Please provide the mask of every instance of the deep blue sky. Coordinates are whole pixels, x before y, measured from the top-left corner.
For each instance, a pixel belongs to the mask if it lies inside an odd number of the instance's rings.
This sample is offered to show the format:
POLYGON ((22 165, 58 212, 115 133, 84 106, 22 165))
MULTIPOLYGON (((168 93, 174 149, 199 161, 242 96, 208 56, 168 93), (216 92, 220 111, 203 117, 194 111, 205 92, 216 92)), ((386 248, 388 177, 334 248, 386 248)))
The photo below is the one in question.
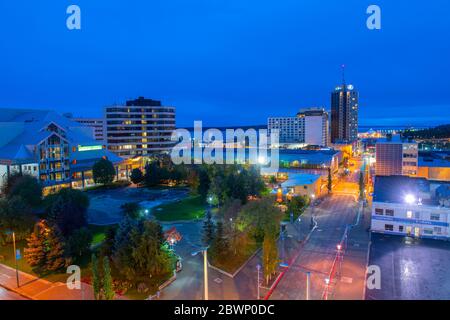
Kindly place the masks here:
POLYGON ((109 0, 0 0, 0 107, 52 108, 62 112, 72 111, 76 116, 100 116, 104 106, 139 96, 157 99, 177 107, 177 123, 181 126, 191 126, 194 120, 202 120, 209 126, 264 124, 269 115, 292 115, 301 107, 320 105, 330 108, 330 91, 341 81, 340 64, 347 64, 347 81, 353 83, 360 92, 360 125, 429 125, 450 122, 450 1, 446 0, 226 0, 109 0), (382 10, 382 31, 371 31, 366 28, 366 8, 371 4, 379 4, 382 10), (82 31, 69 31, 66 27, 66 7, 71 4, 80 5, 82 12, 82 31))

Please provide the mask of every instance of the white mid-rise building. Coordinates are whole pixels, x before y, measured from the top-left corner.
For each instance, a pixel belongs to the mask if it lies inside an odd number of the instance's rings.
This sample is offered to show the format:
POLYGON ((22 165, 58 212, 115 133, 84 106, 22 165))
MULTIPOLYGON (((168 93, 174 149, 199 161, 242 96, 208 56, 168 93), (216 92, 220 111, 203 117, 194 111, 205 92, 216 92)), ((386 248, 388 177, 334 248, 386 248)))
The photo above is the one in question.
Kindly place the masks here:
POLYGON ((450 183, 430 181, 422 178, 415 178, 404 176, 376 176, 375 181, 371 225, 372 232, 424 238, 442 239, 446 240, 450 239, 450 183))
POLYGON ((329 125, 328 114, 323 108, 309 108, 307 109, 303 109, 294 117, 272 117, 268 118, 268 128, 269 134, 274 130, 278 130, 279 134, 279 140, 280 144, 299 144, 323 146, 328 146, 328 129, 329 125))

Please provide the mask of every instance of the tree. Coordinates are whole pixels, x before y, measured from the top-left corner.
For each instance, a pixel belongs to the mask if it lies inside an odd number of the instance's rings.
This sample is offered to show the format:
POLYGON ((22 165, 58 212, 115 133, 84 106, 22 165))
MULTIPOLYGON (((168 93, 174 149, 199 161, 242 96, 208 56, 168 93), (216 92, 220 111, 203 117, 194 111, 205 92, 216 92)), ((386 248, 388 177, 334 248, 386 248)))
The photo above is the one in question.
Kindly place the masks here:
POLYGON ((266 280, 266 284, 268 285, 271 278, 276 271, 279 263, 277 243, 276 240, 276 231, 268 228, 265 233, 263 244, 263 264, 264 276, 266 280))
POLYGON ((103 277, 103 291, 105 299, 106 300, 113 300, 115 295, 115 294, 112 287, 112 281, 110 265, 108 257, 105 256, 103 259, 103 266, 104 270, 103 277))
MULTIPOLYGON (((29 236, 35 222, 36 218, 32 212, 30 207, 26 204, 20 196, 13 196, 12 198, 6 199, 0 199, 0 230, 10 230, 15 232, 16 240, 22 240, 29 236)), ((2 243, 2 238, 7 236, 2 232, 0 232, 0 243, 2 243)))
POLYGON ((328 180, 327 185, 328 193, 331 193, 332 191, 332 179, 331 168, 328 168, 328 180))
POLYGON ((228 254, 230 251, 228 240, 225 234, 224 227, 223 223, 220 221, 218 221, 216 227, 216 233, 212 242, 210 250, 212 254, 212 258, 217 261, 222 262, 226 259, 229 259, 228 254))
POLYGON ((38 270, 43 272, 48 271, 56 271, 69 264, 71 262, 65 256, 65 245, 58 229, 57 226, 50 225, 44 220, 40 220, 36 224, 33 232, 27 240, 27 246, 24 250, 24 254, 25 258, 30 265, 38 270))
POLYGON ((304 211, 305 207, 307 206, 309 201, 307 197, 305 196, 295 196, 289 201, 288 206, 288 212, 293 214, 296 220, 304 211))
POLYGON ((46 200, 46 213, 49 220, 57 225, 61 231, 64 237, 68 237, 76 230, 87 226, 87 210, 89 206, 89 198, 85 193, 79 190, 64 188, 59 191, 58 193, 48 196, 46 200))
POLYGON ((114 250, 112 258, 116 267, 126 279, 136 281, 140 279, 146 280, 150 277, 170 273, 173 267, 173 254, 163 245, 164 239, 161 225, 155 222, 141 219, 137 220, 125 219, 120 225, 115 237, 114 250))
POLYGON ((101 254, 105 256, 111 256, 113 253, 114 245, 114 241, 116 234, 117 227, 115 226, 116 225, 108 227, 108 228, 105 233, 105 238, 102 244, 101 249, 101 254))
POLYGON ((42 202, 42 187, 38 180, 30 175, 26 174, 21 174, 17 173, 10 176, 7 180, 3 188, 3 192, 8 198, 12 198, 17 196, 21 198, 26 204, 33 208, 38 207, 42 202))
POLYGON ((71 256, 76 260, 80 258, 89 253, 93 237, 92 232, 87 228, 83 227, 74 231, 67 241, 68 250, 71 256))
POLYGON ((359 180, 359 195, 360 199, 364 199, 365 193, 365 188, 364 175, 362 171, 360 171, 359 180))
POLYGON ((138 202, 131 202, 129 203, 125 203, 121 205, 121 209, 124 216, 133 219, 137 219, 141 217, 141 211, 142 209, 138 202))
POLYGON ((135 184, 139 184, 143 182, 144 178, 144 176, 142 172, 139 168, 136 168, 131 171, 130 180, 135 184))
POLYGON ((94 164, 92 171, 93 173, 93 178, 95 182, 95 183, 99 183, 104 185, 111 184, 113 181, 116 174, 116 172, 114 166, 112 162, 104 158, 102 158, 94 164))
POLYGON ((283 212, 279 208, 275 206, 273 198, 269 197, 262 198, 264 199, 249 202, 245 205, 244 205, 239 213, 237 225, 238 230, 247 232, 257 243, 261 243, 264 238, 265 230, 270 227, 278 228, 283 216, 283 212))
POLYGON ((210 185, 211 182, 207 171, 205 167, 200 167, 198 170, 198 180, 199 180, 197 193, 200 195, 203 200, 206 200, 210 185))
POLYGON ((214 238, 215 228, 215 226, 212 220, 211 213, 209 209, 206 213, 206 215, 203 226, 203 232, 202 241, 205 246, 207 246, 211 244, 214 238))
POLYGON ((98 269, 98 263, 96 255, 93 253, 91 257, 92 280, 92 283, 94 291, 94 299, 96 300, 100 300, 101 281, 100 280, 98 269))
POLYGON ((30 266, 35 268, 39 270, 43 268, 45 264, 46 253, 45 242, 45 230, 46 226, 45 221, 42 220, 35 224, 34 230, 31 234, 27 240, 27 246, 24 250, 24 256, 30 266))

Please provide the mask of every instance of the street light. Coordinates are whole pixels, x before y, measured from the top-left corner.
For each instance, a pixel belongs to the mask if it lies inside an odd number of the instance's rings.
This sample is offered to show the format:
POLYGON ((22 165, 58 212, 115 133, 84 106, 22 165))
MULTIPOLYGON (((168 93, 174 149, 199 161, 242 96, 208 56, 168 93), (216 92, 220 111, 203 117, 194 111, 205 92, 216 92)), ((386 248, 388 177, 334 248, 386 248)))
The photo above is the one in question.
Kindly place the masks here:
POLYGON ((21 287, 20 286, 19 281, 18 264, 18 250, 17 252, 16 247, 15 232, 13 231, 7 231, 6 233, 7 235, 12 234, 13 244, 13 250, 15 262, 16 276, 16 280, 17 288, 21 287))
POLYGON ((192 253, 192 256, 196 256, 198 253, 203 252, 204 260, 204 300, 209 300, 208 280, 208 268, 207 251, 209 247, 204 247, 206 248, 202 248, 202 249, 192 253))
POLYGON ((407 194, 404 199, 405 199, 405 202, 409 204, 413 204, 416 200, 414 195, 410 194, 407 194))

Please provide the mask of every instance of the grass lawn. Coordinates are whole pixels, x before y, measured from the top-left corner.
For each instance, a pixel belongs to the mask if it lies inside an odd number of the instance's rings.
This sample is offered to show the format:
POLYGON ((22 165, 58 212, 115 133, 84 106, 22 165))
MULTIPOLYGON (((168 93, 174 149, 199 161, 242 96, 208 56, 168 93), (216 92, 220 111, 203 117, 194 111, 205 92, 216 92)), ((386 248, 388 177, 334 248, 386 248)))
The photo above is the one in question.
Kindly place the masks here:
POLYGON ((259 249, 260 247, 261 246, 255 243, 250 243, 242 252, 242 254, 234 256, 231 256, 227 259, 223 259, 225 260, 220 262, 218 261, 209 260, 212 265, 225 271, 232 274, 237 271, 239 267, 240 267, 249 259, 251 255, 255 253, 255 251, 259 249))
POLYGON ((158 206, 152 209, 152 212, 158 221, 163 221, 193 220, 203 218, 205 213, 205 205, 200 196, 193 197, 189 197, 185 199, 179 201, 165 204, 158 206))
POLYGON ((107 226, 99 225, 89 225, 88 228, 92 233, 93 235, 93 240, 91 245, 93 246, 97 246, 98 245, 104 241, 106 236, 106 231, 112 226, 110 225, 105 225, 107 226))
MULTIPOLYGON (((57 273, 47 274, 37 274, 33 269, 27 262, 25 258, 23 257, 24 253, 24 249, 26 246, 26 240, 16 242, 16 248, 20 249, 22 257, 18 262, 18 266, 19 270, 33 275, 52 282, 65 282, 69 275, 63 270, 57 273)), ((15 268, 15 263, 12 244, 8 244, 4 246, 0 246, 0 255, 3 259, 0 259, 0 263, 4 264, 10 267, 15 268)), ((81 273, 82 277, 90 276, 91 273, 89 265, 90 260, 90 256, 88 257, 83 257, 78 263, 81 269, 81 273)))

